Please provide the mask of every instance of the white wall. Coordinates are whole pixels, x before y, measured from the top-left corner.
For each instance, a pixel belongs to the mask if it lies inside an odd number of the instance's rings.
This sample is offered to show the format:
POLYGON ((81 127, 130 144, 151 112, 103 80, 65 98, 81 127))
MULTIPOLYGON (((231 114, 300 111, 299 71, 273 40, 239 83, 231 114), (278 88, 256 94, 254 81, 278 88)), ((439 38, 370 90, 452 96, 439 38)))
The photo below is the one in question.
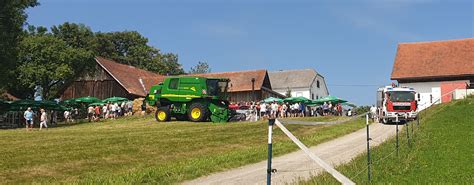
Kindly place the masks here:
MULTIPOLYGON (((329 94, 328 90, 327 89, 326 83, 324 79, 324 78, 319 75, 317 75, 315 80, 313 82, 311 86, 311 92, 313 95, 314 93, 314 99, 316 99, 328 96, 329 94), (319 89, 317 86, 317 81, 321 82, 320 83, 319 89)), ((311 94, 309 95, 311 98, 311 94)))
MULTIPOLYGON (((294 97, 302 96, 310 99, 311 98, 310 95, 310 89, 308 88, 290 88, 291 92, 291 96, 294 97)), ((286 95, 286 93, 288 89, 279 89, 275 90, 275 89, 273 90, 283 95, 286 95)))
MULTIPOLYGON (((302 96, 309 99, 312 99, 312 94, 314 94, 314 99, 316 99, 324 97, 329 95, 325 81, 319 74, 313 82, 310 87, 300 88, 290 88, 292 97, 295 97, 302 96), (317 83, 318 79, 320 84, 319 88, 317 87, 317 83)), ((285 96, 288 89, 287 88, 283 89, 271 89, 285 96)))
MULTIPOLYGON (((418 103, 418 110, 420 111, 430 106, 440 97, 441 97, 440 89, 439 89, 439 93, 437 92, 437 88, 440 88, 441 84, 441 82, 418 82, 416 83, 399 83, 399 86, 404 87, 409 87, 414 88, 416 92, 420 94, 420 100, 418 103)), ((439 103, 442 101, 439 101, 435 103, 439 103)))
POLYGON ((453 93, 453 99, 464 99, 466 96, 466 92, 467 94, 468 95, 473 95, 474 93, 474 89, 456 89, 453 93))

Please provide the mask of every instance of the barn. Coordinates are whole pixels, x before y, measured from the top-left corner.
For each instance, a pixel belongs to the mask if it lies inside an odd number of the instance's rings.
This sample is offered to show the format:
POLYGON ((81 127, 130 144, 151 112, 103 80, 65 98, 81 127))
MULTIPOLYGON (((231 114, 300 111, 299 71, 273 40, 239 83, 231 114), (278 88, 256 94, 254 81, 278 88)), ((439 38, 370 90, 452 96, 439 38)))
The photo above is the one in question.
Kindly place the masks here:
POLYGON ((251 70, 247 71, 228 72, 214 73, 199 74, 187 75, 189 76, 193 76, 213 78, 230 78, 229 89, 229 101, 234 102, 240 102, 259 101, 269 97, 275 97, 284 98, 285 96, 277 92, 273 91, 270 80, 267 70, 251 70))
MULTIPOLYGON (((164 80, 165 76, 119 63, 102 57, 95 57, 96 68, 92 74, 85 74, 74 81, 64 90, 61 96, 62 100, 87 96, 93 96, 102 99, 115 96, 131 99, 145 97, 150 87, 154 85, 158 84, 164 80)), ((229 100, 236 102, 261 100, 271 96, 276 97, 284 97, 284 96, 272 90, 270 80, 266 70, 251 70, 249 71, 227 72, 187 75, 190 76, 195 76, 215 78, 228 78, 232 81, 229 84, 229 100)))
POLYGON ((156 84, 163 80, 164 76, 155 73, 140 69, 127 65, 117 63, 111 60, 100 57, 95 57, 96 65, 93 74, 85 74, 74 81, 64 90, 61 96, 63 100, 88 96, 93 96, 102 99, 115 96, 121 97, 125 97, 129 99, 133 99, 146 96, 148 88, 155 84, 156 84))
POLYGON ((459 98, 473 92, 474 76, 474 39, 470 38, 466 39, 441 41, 425 42, 405 43, 399 44, 391 76, 391 80, 396 80, 400 86, 412 87, 420 94, 419 109, 423 109, 437 103, 449 102, 454 98, 459 98))

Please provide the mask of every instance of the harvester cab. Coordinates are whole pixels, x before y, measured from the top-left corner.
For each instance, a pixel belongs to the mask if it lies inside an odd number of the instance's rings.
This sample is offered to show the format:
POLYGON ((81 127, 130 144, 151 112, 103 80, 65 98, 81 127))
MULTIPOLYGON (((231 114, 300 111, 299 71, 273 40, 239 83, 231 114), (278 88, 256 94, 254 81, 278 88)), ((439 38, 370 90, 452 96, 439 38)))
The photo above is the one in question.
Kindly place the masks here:
POLYGON ((213 122, 227 122, 231 116, 228 106, 227 95, 228 84, 230 80, 225 78, 211 78, 197 77, 183 76, 181 77, 168 77, 161 83, 152 87, 146 98, 149 104, 157 107, 157 111, 155 113, 156 120, 162 122, 168 121, 173 117, 179 120, 186 120, 198 122, 211 120, 213 122))

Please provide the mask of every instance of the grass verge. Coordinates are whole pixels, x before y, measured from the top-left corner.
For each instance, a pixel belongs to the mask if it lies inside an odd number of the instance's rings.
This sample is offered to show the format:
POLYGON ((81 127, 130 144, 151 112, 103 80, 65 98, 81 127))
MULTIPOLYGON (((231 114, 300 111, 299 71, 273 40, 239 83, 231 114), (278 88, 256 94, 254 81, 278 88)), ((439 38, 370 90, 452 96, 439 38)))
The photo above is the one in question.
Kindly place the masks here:
MULTIPOLYGON (((212 173, 244 165, 261 161, 266 159, 267 135, 267 122, 221 124, 180 122, 157 123, 150 117, 132 117, 117 120, 92 123, 86 123, 49 129, 49 130, 27 132, 23 129, 9 130, 0 130, 0 145, 2 149, 0 156, 0 182, 7 183, 127 183, 133 184, 138 183, 169 184, 192 179, 212 173)), ((308 145, 314 145, 357 130, 365 126, 363 119, 357 119, 343 124, 314 126, 288 125, 288 129, 308 145)), ((297 146, 292 143, 279 129, 275 129, 274 136, 274 155, 279 156, 297 150, 297 146)), ((329 118, 320 118, 320 121, 329 118)))
MULTIPOLYGON (((406 128, 402 129, 400 137, 400 153, 398 158, 394 152, 396 139, 392 139, 370 151, 371 152, 372 161, 375 162, 372 166, 372 181, 369 183, 367 176, 367 153, 356 158, 352 162, 337 167, 337 170, 344 174, 358 184, 441 184, 470 184, 474 183, 474 165, 471 164, 474 159, 474 150, 473 146, 474 134, 474 123, 473 119, 474 111, 474 97, 453 102, 448 104, 437 105, 425 111, 421 115, 420 128, 416 128, 416 123, 410 124, 409 131, 411 135, 411 127, 415 126, 415 132, 411 148, 406 137, 406 128)), ((300 184, 339 184, 333 177, 326 173, 305 182, 300 182, 300 184)))

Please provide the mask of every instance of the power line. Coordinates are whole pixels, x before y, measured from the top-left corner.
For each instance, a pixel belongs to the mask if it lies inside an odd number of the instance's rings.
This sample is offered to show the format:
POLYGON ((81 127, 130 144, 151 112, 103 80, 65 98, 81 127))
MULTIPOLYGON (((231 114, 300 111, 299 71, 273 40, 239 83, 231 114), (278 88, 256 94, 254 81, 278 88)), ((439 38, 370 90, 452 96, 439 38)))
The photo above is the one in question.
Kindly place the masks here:
POLYGON ((372 84, 328 84, 328 86, 348 86, 363 87, 380 87, 384 85, 372 84))

